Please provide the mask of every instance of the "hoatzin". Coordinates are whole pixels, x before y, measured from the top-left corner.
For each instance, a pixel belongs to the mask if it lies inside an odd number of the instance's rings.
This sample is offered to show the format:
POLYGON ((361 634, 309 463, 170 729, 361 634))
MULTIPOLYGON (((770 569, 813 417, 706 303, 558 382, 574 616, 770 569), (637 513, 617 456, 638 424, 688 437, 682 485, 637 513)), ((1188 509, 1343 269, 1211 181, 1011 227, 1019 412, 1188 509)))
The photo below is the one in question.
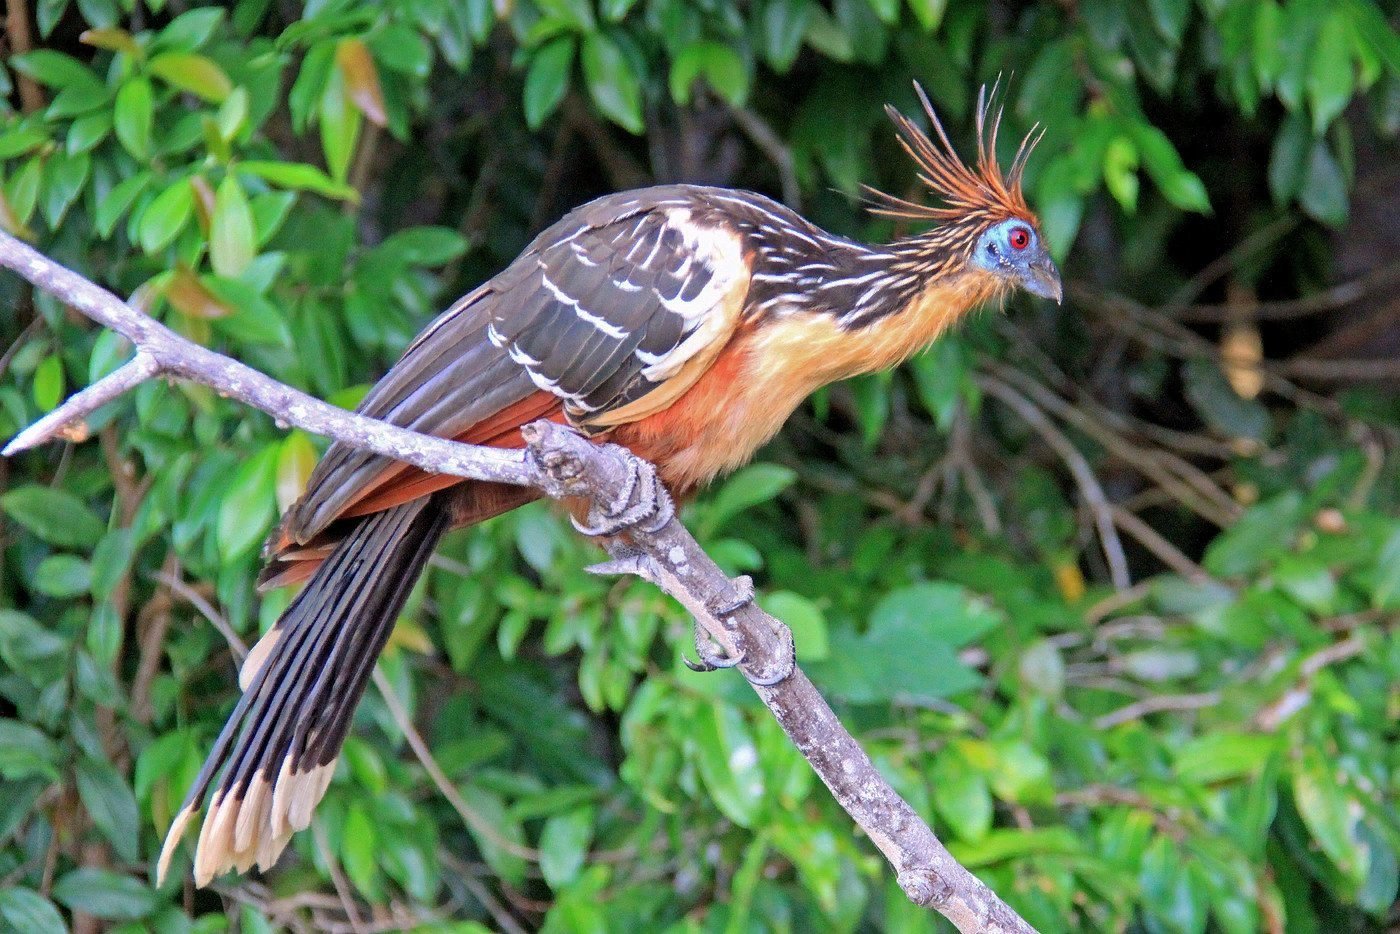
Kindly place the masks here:
MULTIPOLYGON (((510 266, 456 302, 426 328, 364 400, 358 411, 413 430, 479 445, 521 447, 521 426, 539 418, 566 422, 595 439, 621 444, 652 463, 671 493, 682 496, 748 460, 813 390, 837 380, 893 366, 924 347, 969 310, 1016 288, 1059 301, 1062 286, 1020 189, 1022 173, 1037 136, 1028 134, 1004 174, 994 152, 1000 115, 983 89, 977 108, 978 158, 974 168, 960 161, 923 91, 915 86, 937 141, 889 106, 902 145, 941 206, 931 207, 868 189, 877 213, 935 223, 929 231, 877 247, 826 233, 779 203, 750 192, 677 184, 611 194, 579 207, 539 235, 510 266)), ((270 867, 295 831, 306 827, 329 782, 358 701, 404 602, 440 537, 448 530, 480 522, 537 498, 534 490, 430 474, 338 442, 330 447, 271 540, 263 585, 306 583, 279 620, 245 658, 239 680, 243 693, 169 831, 158 869, 163 878, 175 848, 222 770, 198 839, 193 875, 200 886, 231 868, 270 867)))

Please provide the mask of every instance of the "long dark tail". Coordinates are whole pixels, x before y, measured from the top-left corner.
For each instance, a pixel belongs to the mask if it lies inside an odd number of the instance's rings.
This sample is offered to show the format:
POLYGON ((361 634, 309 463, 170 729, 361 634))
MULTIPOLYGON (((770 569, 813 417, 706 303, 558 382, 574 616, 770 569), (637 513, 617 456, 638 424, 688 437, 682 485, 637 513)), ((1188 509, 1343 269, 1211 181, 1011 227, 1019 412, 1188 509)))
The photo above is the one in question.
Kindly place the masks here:
POLYGON ((374 665, 414 584, 449 521, 440 495, 413 501, 366 517, 333 550, 275 625, 248 654, 239 677, 244 693, 222 731, 168 833, 159 862, 158 879, 163 879, 177 844, 200 807, 218 772, 223 772, 200 831, 194 866, 195 882, 201 887, 229 869, 268 868, 274 863, 295 831, 306 828, 330 781, 343 741, 374 665))

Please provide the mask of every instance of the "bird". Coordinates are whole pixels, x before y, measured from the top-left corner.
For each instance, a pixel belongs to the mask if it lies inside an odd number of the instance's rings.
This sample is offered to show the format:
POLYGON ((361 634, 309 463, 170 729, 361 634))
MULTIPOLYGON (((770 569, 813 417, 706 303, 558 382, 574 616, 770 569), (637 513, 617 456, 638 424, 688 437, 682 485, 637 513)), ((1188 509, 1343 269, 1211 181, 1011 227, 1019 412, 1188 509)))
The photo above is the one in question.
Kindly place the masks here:
MULTIPOLYGON (((1060 302, 1061 278, 1021 189, 1026 162, 1045 130, 1030 129, 1004 172, 996 155, 1002 110, 984 85, 974 111, 978 153, 972 166, 960 159, 922 86, 914 85, 932 135, 891 105, 885 110, 933 205, 864 188, 874 213, 931 226, 883 245, 868 245, 826 232, 787 207, 756 192, 671 183, 606 195, 578 207, 538 235, 506 268, 456 301, 426 327, 360 403, 359 413, 426 434, 505 449, 523 447, 522 427, 541 418, 566 424, 593 441, 621 445, 651 464, 665 496, 685 497, 751 458, 811 392, 832 382, 894 366, 925 347, 968 312, 1018 290, 1060 302)), ((449 530, 479 523, 540 497, 533 489, 435 474, 334 441, 269 539, 260 586, 304 585, 275 624, 248 653, 238 674, 242 694, 169 828, 157 868, 164 880, 178 845, 212 791, 193 856, 193 880, 201 888, 226 871, 270 868, 325 794, 369 675, 437 541, 449 530)), ((736 661, 709 654, 701 667, 728 666, 736 661)))

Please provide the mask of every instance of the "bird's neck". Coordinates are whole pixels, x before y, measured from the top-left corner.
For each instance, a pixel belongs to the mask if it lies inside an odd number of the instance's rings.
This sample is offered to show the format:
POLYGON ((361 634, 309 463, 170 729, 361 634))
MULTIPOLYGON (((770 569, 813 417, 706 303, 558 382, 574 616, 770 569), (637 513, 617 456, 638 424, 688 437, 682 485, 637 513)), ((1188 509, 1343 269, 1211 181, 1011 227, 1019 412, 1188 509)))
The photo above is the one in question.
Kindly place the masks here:
POLYGON ((800 237, 789 236, 758 244, 753 285, 753 309, 761 315, 819 315, 833 319, 843 331, 856 331, 871 327, 911 307, 931 286, 946 286, 961 278, 966 268, 966 250, 942 228, 882 245, 863 244, 810 228, 800 237))

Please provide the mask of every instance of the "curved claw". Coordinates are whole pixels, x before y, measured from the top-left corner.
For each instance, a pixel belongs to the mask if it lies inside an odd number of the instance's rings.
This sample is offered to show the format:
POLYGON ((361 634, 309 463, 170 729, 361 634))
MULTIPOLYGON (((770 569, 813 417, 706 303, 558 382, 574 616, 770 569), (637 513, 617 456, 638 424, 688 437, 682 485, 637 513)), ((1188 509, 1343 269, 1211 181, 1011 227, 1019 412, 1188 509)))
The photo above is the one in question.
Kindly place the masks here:
POLYGON ((693 662, 682 654, 682 660, 691 671, 706 672, 736 667, 744 662, 746 655, 741 651, 731 657, 708 647, 708 636, 697 622, 694 632, 696 651, 699 661, 693 662))
POLYGON ((744 672, 746 679, 751 683, 758 686, 772 686, 780 683, 785 680, 792 674, 793 666, 789 663, 781 666, 774 672, 770 674, 756 675, 744 672))
POLYGON ((753 673, 747 670, 743 671, 745 678, 756 686, 773 686, 787 679, 796 669, 795 643, 790 629, 783 625, 784 649, 781 659, 773 671, 766 673, 753 673))
POLYGON ((601 537, 612 534, 616 523, 606 520, 592 525, 571 515, 569 519, 576 531, 587 537, 601 537))
POLYGON ((703 655, 701 661, 692 661, 682 653, 681 661, 692 671, 702 673, 725 669, 734 667, 742 663, 745 657, 742 652, 737 656, 733 657, 718 655, 712 655, 709 660, 705 660, 703 655))
POLYGON ((589 537, 608 537, 636 528, 648 533, 659 532, 675 515, 674 504, 667 490, 650 465, 634 460, 630 464, 629 475, 614 502, 601 509, 594 505, 584 521, 570 516, 571 522, 577 531, 589 537))

